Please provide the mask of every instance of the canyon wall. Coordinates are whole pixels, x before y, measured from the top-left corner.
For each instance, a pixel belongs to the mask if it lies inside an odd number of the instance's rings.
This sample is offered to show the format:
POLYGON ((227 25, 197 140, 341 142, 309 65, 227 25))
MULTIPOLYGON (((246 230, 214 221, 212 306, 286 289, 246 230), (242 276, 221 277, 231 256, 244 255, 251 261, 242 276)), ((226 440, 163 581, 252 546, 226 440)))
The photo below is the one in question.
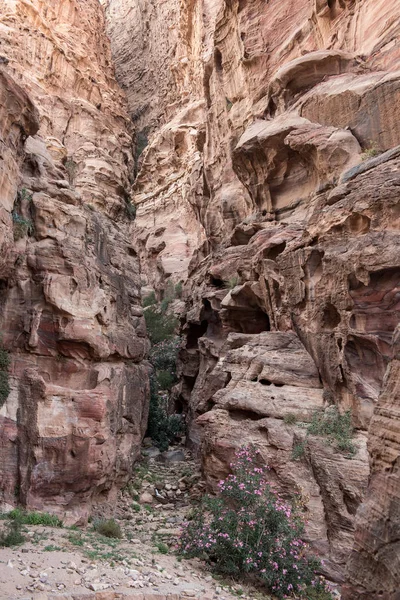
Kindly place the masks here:
POLYGON ((325 560, 325 574, 343 585, 345 599, 396 599, 399 586, 400 436, 396 336, 399 313, 400 264, 399 260, 400 130, 397 115, 400 105, 400 15, 397 3, 384 0, 164 0, 106 0, 105 5, 117 77, 127 92, 130 114, 137 128, 136 177, 132 197, 137 209, 134 243, 141 260, 146 294, 153 288, 161 298, 168 282, 184 281, 182 322, 185 346, 181 354, 181 403, 187 406, 190 446, 201 450, 204 472, 211 487, 227 472, 235 447, 253 440, 271 467, 272 476, 285 494, 300 493, 307 514, 309 543, 325 560), (351 458, 320 437, 306 435, 307 424, 318 410, 332 411, 332 406, 353 412, 356 454, 351 458))
POLYGON ((97 0, 62 0, 52 3, 41 0, 0 0, 0 251, 0 324, 1 340, 11 359, 9 374, 11 391, 0 411, 1 441, 0 501, 11 506, 19 502, 30 508, 54 511, 70 523, 87 519, 93 501, 113 500, 118 487, 128 478, 146 428, 148 404, 148 374, 143 360, 148 345, 140 299, 139 263, 131 241, 128 195, 133 169, 132 142, 125 98, 115 80, 102 9, 97 0))

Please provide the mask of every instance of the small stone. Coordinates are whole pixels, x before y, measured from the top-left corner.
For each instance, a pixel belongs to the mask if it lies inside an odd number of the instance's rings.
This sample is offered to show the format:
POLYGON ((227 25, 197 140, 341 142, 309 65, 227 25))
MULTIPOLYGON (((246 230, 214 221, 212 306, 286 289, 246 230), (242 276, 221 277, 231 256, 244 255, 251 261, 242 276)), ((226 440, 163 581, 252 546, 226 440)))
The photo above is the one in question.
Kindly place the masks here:
POLYGON ((153 496, 149 492, 145 491, 140 496, 139 500, 140 504, 152 504, 154 499, 153 500, 153 496))

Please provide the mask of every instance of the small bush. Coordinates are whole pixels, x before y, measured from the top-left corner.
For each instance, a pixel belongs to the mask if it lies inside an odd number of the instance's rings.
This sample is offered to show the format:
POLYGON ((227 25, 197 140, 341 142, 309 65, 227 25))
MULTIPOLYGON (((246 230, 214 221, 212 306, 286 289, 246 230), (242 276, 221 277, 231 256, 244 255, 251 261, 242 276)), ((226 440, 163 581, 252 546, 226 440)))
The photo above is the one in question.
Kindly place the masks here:
POLYGON ((151 350, 149 355, 150 361, 156 370, 160 371, 165 370, 170 372, 175 378, 176 372, 176 363, 181 343, 181 340, 177 335, 164 341, 162 341, 154 345, 151 350))
POLYGON ((169 551, 169 547, 165 544, 166 543, 160 542, 156 544, 156 546, 159 552, 163 554, 168 554, 169 551))
POLYGON ((62 527, 63 525, 62 521, 56 516, 48 513, 34 512, 30 512, 24 511, 20 509, 15 509, 8 513, 8 517, 13 520, 22 524, 33 525, 40 525, 52 527, 62 527))
POLYGON ((125 202, 126 208, 126 210, 128 217, 132 220, 136 219, 137 209, 136 205, 129 200, 127 199, 125 202))
POLYGON ((361 155, 361 156, 362 161, 369 160, 367 159, 373 158, 381 154, 382 154, 383 151, 377 146, 376 142, 375 142, 371 140, 370 142, 370 146, 363 151, 361 155))
POLYGON ((27 235, 31 236, 34 232, 34 227, 32 221, 21 216, 17 212, 13 211, 12 214, 13 221, 13 225, 14 241, 21 239, 27 235))
POLYGON ((156 344, 165 340, 173 336, 178 326, 178 322, 175 316, 171 315, 167 315, 154 306, 149 306, 144 312, 148 335, 152 344, 156 344))
POLYGON ((66 170, 69 183, 71 186, 74 184, 77 172, 78 166, 78 164, 74 161, 72 157, 71 157, 66 160, 65 165, 64 165, 66 170))
POLYGON ((20 545, 24 543, 25 539, 21 532, 21 523, 18 521, 12 521, 7 524, 5 529, 0 535, 0 547, 10 547, 20 545))
POLYGON ((168 393, 161 393, 153 373, 150 378, 150 401, 148 425, 147 433, 157 447, 162 451, 167 450, 170 444, 182 430, 182 422, 179 415, 168 415, 168 393))
POLYGON ((339 450, 347 454, 354 455, 356 451, 352 438, 354 434, 351 411, 347 411, 341 415, 336 407, 332 407, 324 412, 316 412, 313 416, 312 421, 308 427, 308 433, 313 435, 325 437, 331 443, 339 450))
POLYGON ((156 375, 158 384, 160 389, 163 390, 171 390, 172 387, 175 381, 176 380, 174 376, 171 372, 164 370, 159 370, 156 375))
POLYGON ((302 457, 304 456, 307 443, 306 439, 305 441, 300 443, 296 443, 293 447, 292 452, 292 460, 298 460, 302 457))
POLYGON ((113 519, 106 520, 102 519, 101 520, 95 521, 93 525, 95 531, 100 534, 106 537, 119 539, 122 538, 122 532, 120 527, 118 523, 113 519))
POLYGON ((283 420, 285 424, 287 424, 291 425, 296 423, 297 422, 297 418, 295 414, 291 413, 287 413, 289 414, 284 415, 283 420))
POLYGON ((154 292, 151 292, 148 296, 144 298, 142 303, 144 308, 145 307, 146 307, 154 305, 157 303, 157 300, 154 292))
POLYGON ((231 290, 235 288, 239 283, 240 280, 238 276, 234 276, 225 281, 224 283, 224 287, 231 290))
POLYGON ((183 284, 180 280, 175 286, 175 294, 177 298, 181 298, 183 289, 183 284))
POLYGON ((306 545, 301 539, 304 532, 304 524, 299 512, 280 497, 266 479, 267 470, 258 464, 258 452, 252 447, 244 447, 238 451, 232 467, 233 473, 219 484, 219 496, 215 498, 205 497, 192 520, 184 527, 180 541, 180 551, 184 556, 206 558, 216 572, 242 578, 251 577, 267 588, 269 592, 280 598, 292 596, 307 598, 305 591, 308 586, 322 587, 315 573, 319 565, 316 559, 306 555, 306 545))

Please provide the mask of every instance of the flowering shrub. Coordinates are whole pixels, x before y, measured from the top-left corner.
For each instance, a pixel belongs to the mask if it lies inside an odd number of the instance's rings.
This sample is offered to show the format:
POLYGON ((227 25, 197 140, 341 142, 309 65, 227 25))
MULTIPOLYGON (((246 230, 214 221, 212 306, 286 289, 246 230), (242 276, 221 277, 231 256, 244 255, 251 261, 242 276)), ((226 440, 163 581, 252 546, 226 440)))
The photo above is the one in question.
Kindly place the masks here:
POLYGON ((304 525, 300 514, 280 497, 266 478, 267 469, 258 465, 258 452, 252 447, 243 447, 236 454, 236 459, 231 466, 233 473, 219 483, 219 495, 215 498, 205 497, 199 508, 194 511, 193 518, 183 529, 180 541, 180 552, 187 557, 199 557, 208 559, 216 571, 235 576, 251 576, 267 587, 269 591, 279 598, 292 597, 307 597, 307 589, 327 594, 326 598, 330 597, 323 582, 314 574, 319 564, 315 558, 307 557, 305 552, 306 546, 301 538, 304 531, 304 525))

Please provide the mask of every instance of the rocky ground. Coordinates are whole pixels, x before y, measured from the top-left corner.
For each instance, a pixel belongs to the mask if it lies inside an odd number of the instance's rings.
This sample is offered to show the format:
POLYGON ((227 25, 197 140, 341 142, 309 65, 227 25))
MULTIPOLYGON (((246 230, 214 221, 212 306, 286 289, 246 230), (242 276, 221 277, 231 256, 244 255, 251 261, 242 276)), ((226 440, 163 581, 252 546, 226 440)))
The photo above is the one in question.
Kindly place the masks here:
POLYGON ((77 600, 126 598, 161 599, 200 598, 204 600, 230 600, 239 596, 250 599, 263 597, 259 593, 237 584, 219 581, 197 560, 180 560, 175 551, 181 523, 204 489, 198 463, 180 448, 159 456, 155 448, 147 448, 144 459, 137 467, 134 477, 121 493, 116 507, 98 508, 95 514, 99 517, 114 517, 124 533, 121 540, 100 536, 90 523, 86 528, 54 528, 41 526, 26 526, 24 533, 27 540, 21 547, 0 549, 0 598, 6 600, 45 600, 50 599, 77 600))

